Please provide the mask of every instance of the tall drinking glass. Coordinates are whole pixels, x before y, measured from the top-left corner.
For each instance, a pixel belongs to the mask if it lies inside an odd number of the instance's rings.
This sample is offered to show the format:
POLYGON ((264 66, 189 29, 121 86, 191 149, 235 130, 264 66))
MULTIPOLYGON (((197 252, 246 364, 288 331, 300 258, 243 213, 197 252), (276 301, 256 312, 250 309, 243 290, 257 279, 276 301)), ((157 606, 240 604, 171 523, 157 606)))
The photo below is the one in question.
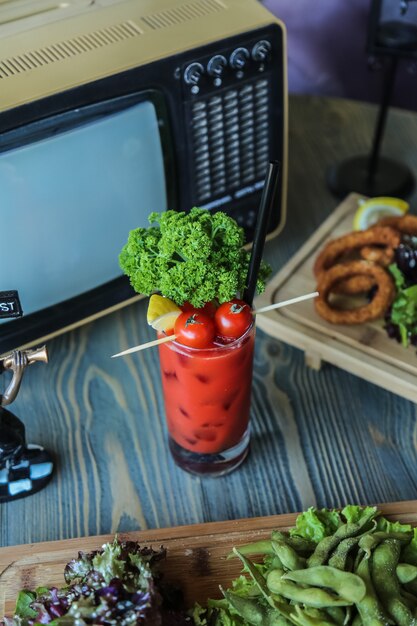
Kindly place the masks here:
POLYGON ((255 323, 239 338, 226 343, 216 343, 215 347, 204 349, 191 348, 174 341, 159 345, 161 373, 170 450, 177 465, 194 474, 209 476, 219 476, 230 472, 243 462, 248 453, 250 436, 249 425, 255 332, 255 323))

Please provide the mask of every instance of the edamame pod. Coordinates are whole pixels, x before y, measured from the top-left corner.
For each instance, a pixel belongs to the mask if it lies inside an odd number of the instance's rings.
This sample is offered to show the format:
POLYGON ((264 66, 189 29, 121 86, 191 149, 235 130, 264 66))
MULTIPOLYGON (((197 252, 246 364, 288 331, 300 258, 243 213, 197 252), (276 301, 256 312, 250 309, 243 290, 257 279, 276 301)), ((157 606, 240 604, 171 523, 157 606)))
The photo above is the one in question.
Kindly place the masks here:
POLYGON ((328 617, 321 611, 317 611, 317 614, 310 614, 308 610, 302 610, 300 606, 296 605, 295 607, 295 613, 294 617, 298 626, 336 626, 336 623, 332 619, 328 617))
MULTIPOLYGON (((271 602, 269 591, 265 580, 253 563, 242 554, 235 548, 233 548, 233 552, 239 557, 243 564, 245 568, 248 572, 259 589, 261 593, 268 602, 271 602)), ((276 571, 282 571, 281 569, 276 571)))
MULTIPOLYGON (((290 611, 288 605, 284 603, 284 599, 277 597, 273 597, 270 593, 264 578, 253 563, 243 555, 235 548, 233 549, 241 560, 245 568, 248 572, 264 598, 270 606, 276 610, 282 615, 289 618, 290 611)), ((285 572, 280 569, 273 570, 281 575, 285 572)))
POLYGON ((299 603, 318 608, 322 608, 336 606, 347 606, 353 603, 341 597, 337 597, 322 589, 315 587, 311 587, 303 588, 291 581, 283 578, 280 571, 272 570, 268 575, 266 580, 267 586, 270 592, 283 596, 288 599, 299 603))
POLYGON ((280 539, 284 541, 293 548, 299 553, 304 554, 308 554, 313 552, 316 546, 316 543, 303 537, 295 535, 291 536, 282 532, 278 531, 272 531, 271 536, 272 540, 276 540, 280 539))
POLYGON ((399 563, 396 568, 396 573, 399 580, 403 584, 411 582, 417 578, 417 567, 413 565, 406 563, 399 563))
POLYGON ((243 597, 231 592, 222 590, 224 595, 227 600, 237 612, 245 621, 254 626, 261 626, 265 624, 267 618, 266 607, 259 604, 256 600, 243 597))
POLYGON ((347 611, 350 611, 351 607, 346 607, 346 609, 339 607, 329 607, 325 609, 325 610, 337 625, 341 626, 345 626, 343 625, 350 623, 347 615, 347 611))
POLYGON ((267 615, 267 618, 265 623, 264 626, 291 626, 291 622, 277 612, 272 610, 271 609, 267 615))
POLYGON ((358 575, 348 572, 342 571, 333 567, 324 565, 301 570, 288 572, 282 576, 282 580, 288 580, 305 585, 310 585, 314 587, 325 587, 337 593, 339 597, 351 603, 356 603, 361 601, 365 595, 366 591, 366 587, 364 582, 358 575))
POLYGON ((334 567, 340 570, 345 570, 346 568, 347 561, 350 551, 358 544, 359 538, 357 537, 350 537, 341 541, 332 554, 328 561, 329 566, 334 567))
POLYGON ((373 526, 363 534, 343 539, 335 549, 332 554, 328 561, 328 565, 336 568, 342 570, 347 570, 349 554, 359 543, 362 538, 373 532, 376 526, 376 522, 374 519, 372 522, 373 526))
MULTIPOLYGON (((238 547, 239 552, 244 555, 258 554, 271 555, 275 554, 273 549, 271 540, 263 540, 242 545, 238 547)), ((236 555, 233 550, 227 555, 227 559, 234 558, 236 555)))
POLYGON ((378 545, 374 550, 371 557, 371 574, 375 590, 386 610, 395 621, 398 626, 417 626, 417 621, 410 610, 401 599, 400 594, 400 586, 396 574, 396 569, 399 559, 401 546, 399 541, 394 539, 387 539, 378 545))
POLYGON ((401 533, 399 532, 392 532, 390 533, 381 531, 377 531, 366 535, 360 538, 359 543, 359 547, 364 550, 367 555, 367 559, 371 555, 371 551, 384 540, 389 539, 394 539, 399 541, 402 543, 408 543, 411 539, 414 533, 408 532, 401 533))
POLYGON ((377 509, 372 509, 365 515, 364 515, 358 523, 348 523, 344 524, 337 529, 334 534, 324 538, 318 543, 316 548, 312 555, 309 558, 307 562, 308 567, 312 567, 324 564, 328 559, 331 553, 339 544, 342 540, 350 537, 357 536, 375 516, 377 512, 377 509))
POLYGON ((358 545, 360 549, 364 551, 366 555, 366 559, 370 557, 373 549, 380 543, 382 539, 378 538, 376 533, 372 533, 360 538, 358 545))
POLYGON ((245 621, 254 626, 291 626, 291 622, 288 620, 276 610, 262 605, 253 599, 246 598, 232 592, 227 591, 223 591, 225 597, 236 611, 245 621))
POLYGON ((366 590, 365 596, 360 602, 355 605, 361 618, 362 622, 366 626, 387 626, 390 624, 390 620, 386 614, 379 600, 376 595, 372 582, 370 573, 369 562, 368 558, 362 558, 356 570, 356 574, 361 577, 365 584, 366 590))
POLYGON ((282 564, 285 569, 292 570, 296 570, 305 568, 306 564, 306 559, 298 555, 296 551, 288 544, 284 540, 276 539, 271 542, 273 550, 278 557, 282 564))

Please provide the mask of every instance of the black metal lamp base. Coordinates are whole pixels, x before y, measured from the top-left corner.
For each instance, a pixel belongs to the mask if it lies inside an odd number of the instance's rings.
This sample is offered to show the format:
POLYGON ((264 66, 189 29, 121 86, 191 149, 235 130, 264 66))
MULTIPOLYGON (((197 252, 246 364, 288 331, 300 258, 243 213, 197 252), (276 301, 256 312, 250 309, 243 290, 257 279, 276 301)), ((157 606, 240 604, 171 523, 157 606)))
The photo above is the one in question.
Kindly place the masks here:
POLYGON ((33 444, 28 444, 19 457, 18 461, 4 464, 0 471, 0 503, 6 502, 32 495, 45 487, 51 479, 54 468, 53 460, 49 452, 40 446, 33 444))
POLYGON ((360 156, 352 158, 330 167, 327 173, 327 183, 330 190, 339 198, 343 198, 351 192, 357 192, 371 197, 386 196, 405 198, 412 192, 415 182, 413 175, 405 165, 384 157, 379 157, 377 170, 371 180, 368 175, 369 157, 365 156, 360 156))
POLYGON ((34 444, 26 444, 25 437, 25 427, 19 418, 4 408, 0 406, 0 503, 11 501, 34 494, 45 487, 51 479, 54 469, 54 463, 50 453, 41 446, 34 444))

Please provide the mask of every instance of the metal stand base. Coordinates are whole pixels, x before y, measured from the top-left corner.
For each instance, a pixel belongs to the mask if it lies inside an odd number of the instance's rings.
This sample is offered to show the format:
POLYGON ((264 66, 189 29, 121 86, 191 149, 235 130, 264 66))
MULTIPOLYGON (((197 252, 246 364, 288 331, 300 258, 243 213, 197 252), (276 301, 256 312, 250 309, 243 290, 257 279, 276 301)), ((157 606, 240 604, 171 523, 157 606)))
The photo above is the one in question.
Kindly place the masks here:
POLYGON ((327 173, 327 183, 330 190, 339 198, 343 198, 352 191, 372 197, 387 196, 405 198, 412 192, 415 183, 413 175, 408 167, 400 163, 381 156, 378 161, 378 166, 372 178, 369 177, 369 156, 358 156, 330 167, 327 173))
POLYGON ((414 189, 414 178, 407 166, 380 155, 380 150, 397 69, 397 60, 395 56, 389 59, 385 73, 381 103, 379 109, 370 155, 354 157, 331 167, 327 175, 327 183, 329 188, 337 197, 342 198, 352 191, 371 197, 380 196, 389 196, 405 198, 414 189))
POLYGON ((7 463, 0 471, 0 503, 6 502, 32 495, 46 487, 52 477, 54 466, 51 454, 40 446, 29 443, 17 463, 7 463))
POLYGON ((42 489, 50 482, 54 469, 54 464, 50 453, 41 446, 34 444, 25 444, 25 429, 21 420, 8 410, 0 406, 0 503, 14 500, 31 495, 42 489))

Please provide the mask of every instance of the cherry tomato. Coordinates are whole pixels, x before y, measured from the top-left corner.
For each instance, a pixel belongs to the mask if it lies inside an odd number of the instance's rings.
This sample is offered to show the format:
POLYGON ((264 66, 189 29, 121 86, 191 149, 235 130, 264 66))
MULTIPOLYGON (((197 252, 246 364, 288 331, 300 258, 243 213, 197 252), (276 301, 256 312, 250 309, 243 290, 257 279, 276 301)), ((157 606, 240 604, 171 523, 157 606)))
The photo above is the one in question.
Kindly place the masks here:
POLYGON ((226 337, 237 338, 243 335, 252 323, 253 318, 251 309, 248 304, 241 300, 237 299, 233 299, 220 305, 215 314, 214 320, 219 334, 226 337))
POLYGON ((210 317, 214 317, 214 316, 216 309, 216 305, 211 301, 206 303, 205 303, 203 307, 197 308, 192 305, 188 302, 184 302, 184 304, 180 308, 184 311, 191 312, 189 311, 203 313, 209 316, 210 317))
POLYGON ((212 343, 216 333, 214 322, 208 315, 193 310, 191 311, 185 311, 179 315, 175 323, 174 330, 177 341, 187 346, 200 349, 209 347, 212 343))

